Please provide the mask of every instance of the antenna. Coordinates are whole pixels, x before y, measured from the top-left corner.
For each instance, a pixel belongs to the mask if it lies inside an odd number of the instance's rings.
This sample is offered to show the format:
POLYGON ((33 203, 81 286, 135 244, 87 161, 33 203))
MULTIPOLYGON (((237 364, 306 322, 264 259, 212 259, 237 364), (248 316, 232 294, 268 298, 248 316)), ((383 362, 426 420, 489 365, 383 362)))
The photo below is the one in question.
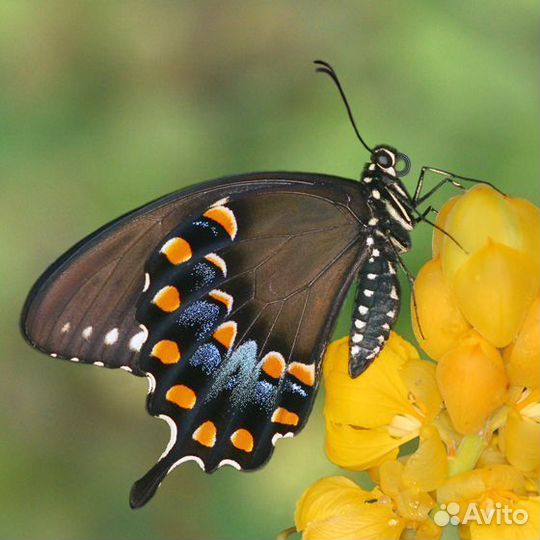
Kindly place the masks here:
POLYGON ((366 143, 360 134, 355 122, 350 105, 349 104, 344 91, 335 71, 332 66, 328 63, 324 61, 320 60, 315 60, 314 63, 318 66, 315 71, 327 74, 333 81, 337 87, 344 103, 350 120, 357 137, 363 146, 371 153, 373 153, 373 151, 366 143))

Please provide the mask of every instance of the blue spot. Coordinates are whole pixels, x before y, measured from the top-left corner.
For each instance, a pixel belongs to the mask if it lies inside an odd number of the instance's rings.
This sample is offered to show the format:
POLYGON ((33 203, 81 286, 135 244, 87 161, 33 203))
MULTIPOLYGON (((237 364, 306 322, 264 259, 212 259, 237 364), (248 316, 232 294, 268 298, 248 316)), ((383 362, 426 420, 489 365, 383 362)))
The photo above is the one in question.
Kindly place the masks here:
POLYGON ((203 372, 207 375, 211 375, 217 368, 221 362, 221 356, 216 346, 212 344, 205 344, 197 349, 189 360, 189 364, 194 367, 200 367, 203 372))
POLYGON ((287 380, 285 383, 285 391, 288 391, 294 394, 301 396, 302 398, 306 398, 307 397, 307 393, 305 391, 301 386, 296 383, 287 380))
POLYGON ((184 309, 179 316, 176 322, 181 326, 194 330, 195 340, 203 340, 207 338, 217 325, 220 312, 219 307, 206 301, 197 301, 184 309))
POLYGON ((265 381, 260 381, 256 384, 252 398, 252 399, 257 406, 264 411, 270 413, 273 407, 274 401, 275 396, 277 391, 277 387, 269 382, 265 381))
POLYGON ((246 404, 247 400, 254 390, 260 371, 257 366, 257 346, 256 342, 252 340, 248 340, 239 346, 228 356, 222 362, 218 371, 215 375, 212 387, 207 398, 209 400, 215 398, 224 389, 231 391, 230 401, 233 407, 240 408, 246 404))
POLYGON ((205 287, 209 285, 216 280, 217 273, 214 266, 203 262, 199 262, 192 267, 191 275, 194 281, 194 284, 190 291, 193 292, 201 288, 205 287))

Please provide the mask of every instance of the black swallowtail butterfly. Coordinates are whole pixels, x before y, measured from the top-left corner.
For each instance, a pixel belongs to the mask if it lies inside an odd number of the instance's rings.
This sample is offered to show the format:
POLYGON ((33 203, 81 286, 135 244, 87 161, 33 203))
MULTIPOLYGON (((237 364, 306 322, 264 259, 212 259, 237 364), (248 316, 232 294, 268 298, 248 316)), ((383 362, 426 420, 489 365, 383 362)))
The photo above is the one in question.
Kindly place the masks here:
POLYGON ((344 297, 355 278, 359 284, 350 335, 350 376, 359 376, 379 354, 399 313, 400 294, 396 268, 401 262, 399 255, 411 247, 409 231, 428 214, 416 210, 440 185, 462 177, 424 167, 414 194, 410 195, 400 179, 410 171, 409 158, 387 145, 369 148, 359 134, 341 86, 331 66, 317 60, 318 70, 331 75, 343 98, 357 136, 371 154, 359 182, 327 175, 281 172, 248 174, 223 178, 168 195, 123 216, 94 232, 58 259, 39 279, 28 296, 21 319, 22 332, 31 345, 52 356, 82 363, 121 369, 149 379, 148 413, 168 422, 172 438, 158 462, 131 488, 130 505, 139 508, 150 499, 165 476, 179 464, 193 459, 208 473, 226 464, 245 471, 261 467, 270 457, 277 439, 298 434, 308 418, 319 382, 321 360, 344 297), (420 195, 426 169, 445 176, 427 195, 420 195))

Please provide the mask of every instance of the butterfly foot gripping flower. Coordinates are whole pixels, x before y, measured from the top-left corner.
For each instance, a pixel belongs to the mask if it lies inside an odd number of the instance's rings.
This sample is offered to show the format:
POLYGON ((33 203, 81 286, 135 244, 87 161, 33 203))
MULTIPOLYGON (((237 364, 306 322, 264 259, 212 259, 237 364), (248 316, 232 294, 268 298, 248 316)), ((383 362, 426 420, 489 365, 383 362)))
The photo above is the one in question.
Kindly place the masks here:
MULTIPOLYGON (((323 479, 308 488, 298 503, 295 518, 296 530, 305 538, 468 538, 475 539, 538 538, 540 534, 540 508, 538 485, 540 463, 539 314, 539 210, 526 201, 505 197, 483 184, 448 202, 439 214, 437 225, 447 233, 434 232, 433 257, 420 271, 415 284, 417 311, 412 317, 417 341, 431 360, 422 360, 414 348, 394 333, 377 361, 358 380, 347 377, 348 339, 337 340, 328 349, 323 371, 327 391, 325 409, 327 432, 326 450, 329 460, 350 471, 367 471, 375 487, 365 489, 343 477, 323 479)), ((367 486, 365 472, 357 481, 367 486)))

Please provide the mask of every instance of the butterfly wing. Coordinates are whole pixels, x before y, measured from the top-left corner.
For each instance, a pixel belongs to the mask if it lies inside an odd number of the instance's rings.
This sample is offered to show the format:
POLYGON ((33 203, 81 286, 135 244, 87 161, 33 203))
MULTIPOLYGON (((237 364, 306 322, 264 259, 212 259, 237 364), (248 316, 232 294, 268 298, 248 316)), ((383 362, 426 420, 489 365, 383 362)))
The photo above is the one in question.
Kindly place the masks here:
POLYGON ((72 249, 39 279, 25 307, 22 324, 27 340, 44 351, 84 362, 128 369, 147 376, 151 382, 147 406, 150 413, 169 422, 172 439, 156 465, 132 488, 131 503, 134 508, 146 503, 168 472, 183 461, 196 460, 208 473, 225 464, 249 471, 267 462, 279 437, 293 435, 305 424, 317 388, 320 362, 342 300, 365 255, 362 223, 367 211, 356 183, 331 176, 274 173, 229 178, 165 197, 108 225, 72 249))

